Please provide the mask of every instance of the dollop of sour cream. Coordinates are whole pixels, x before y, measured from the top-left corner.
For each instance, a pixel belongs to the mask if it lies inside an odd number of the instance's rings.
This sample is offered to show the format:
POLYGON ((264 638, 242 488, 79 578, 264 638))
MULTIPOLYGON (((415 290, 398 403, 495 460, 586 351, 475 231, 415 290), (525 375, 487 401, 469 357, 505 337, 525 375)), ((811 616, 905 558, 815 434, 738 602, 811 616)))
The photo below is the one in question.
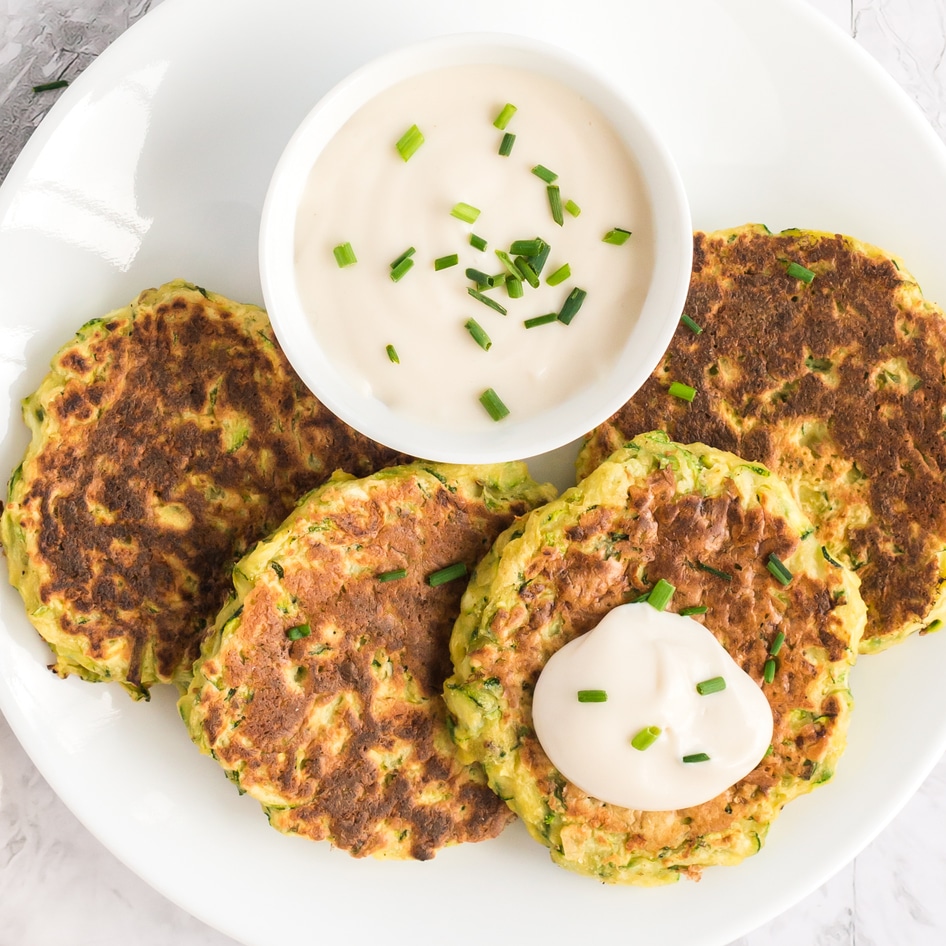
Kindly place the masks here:
POLYGON ((491 387, 513 415, 522 419, 563 403, 606 374, 623 349, 650 287, 654 234, 651 206, 635 159, 603 112, 573 89, 548 76, 505 65, 457 65, 414 76, 383 91, 356 111, 316 158, 298 208, 295 235, 295 267, 298 295, 322 346, 354 391, 376 398, 399 413, 452 429, 482 430, 495 423, 479 401, 481 394, 491 387), (509 251, 513 242, 539 237, 551 246, 538 288, 523 283, 521 298, 511 298, 504 285, 483 292, 508 310, 505 316, 469 294, 468 268, 493 276, 506 272, 495 250, 509 251), (575 288, 588 294, 570 325, 558 321, 527 328, 525 320, 560 311, 575 288), (553 171, 563 205, 573 201, 579 215, 564 211, 561 226, 553 219, 547 181, 532 172, 539 165, 553 171), (394 145, 415 124, 425 140, 405 162, 394 145), (397 282, 391 279, 391 263, 413 246, 413 265, 397 282), (332 248, 349 242, 357 262, 339 267, 332 248), (474 318, 490 340, 488 351, 471 336, 467 321, 474 318), (602 241, 614 227, 632 231, 624 246, 602 241), (480 211, 473 223, 451 215, 460 202, 480 211), (517 108, 504 130, 493 124, 507 102, 517 108), (553 286, 546 280, 567 264, 571 274, 553 286), (498 153, 506 133, 516 135, 508 156, 498 153), (457 264, 437 270, 434 261, 455 255, 457 264), (471 244, 471 234, 486 240, 485 251, 471 244))
POLYGON ((685 808, 709 801, 752 771, 769 749, 774 721, 767 698, 753 679, 741 669, 706 627, 689 617, 658 610, 646 603, 622 605, 609 612, 593 630, 567 644, 552 656, 541 673, 534 692, 533 721, 538 738, 547 755, 564 776, 587 793, 603 801, 633 809, 657 811, 685 808), (638 735, 651 726, 660 732, 643 750, 634 746, 648 741, 638 735), (712 692, 701 695, 699 686, 712 692))

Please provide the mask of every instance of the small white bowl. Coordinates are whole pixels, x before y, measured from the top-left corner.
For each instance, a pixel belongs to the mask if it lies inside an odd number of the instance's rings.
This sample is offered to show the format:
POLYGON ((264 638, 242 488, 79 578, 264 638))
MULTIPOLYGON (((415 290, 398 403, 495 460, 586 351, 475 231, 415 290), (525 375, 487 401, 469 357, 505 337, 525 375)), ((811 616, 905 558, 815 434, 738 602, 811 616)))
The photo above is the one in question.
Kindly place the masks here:
POLYGON ((356 70, 323 97, 302 122, 284 150, 273 175, 263 208, 260 236, 260 267, 264 300, 281 346, 303 381, 322 402, 347 423, 381 443, 411 455, 444 462, 484 463, 536 456, 570 443, 610 416, 636 392, 662 357, 677 325, 686 298, 692 263, 692 225, 687 198, 671 154, 625 92, 613 88, 586 64, 563 50, 518 36, 499 34, 460 34, 441 37, 389 53, 356 70), (400 413, 349 381, 327 354, 301 302, 295 276, 295 229, 297 212, 309 175, 320 153, 355 112, 382 91, 403 80, 450 66, 484 64, 515 67, 557 80, 587 99, 608 119, 637 164, 651 208, 654 242, 649 287, 638 315, 610 369, 570 397, 526 418, 512 413, 497 423, 478 429, 455 429, 400 413))

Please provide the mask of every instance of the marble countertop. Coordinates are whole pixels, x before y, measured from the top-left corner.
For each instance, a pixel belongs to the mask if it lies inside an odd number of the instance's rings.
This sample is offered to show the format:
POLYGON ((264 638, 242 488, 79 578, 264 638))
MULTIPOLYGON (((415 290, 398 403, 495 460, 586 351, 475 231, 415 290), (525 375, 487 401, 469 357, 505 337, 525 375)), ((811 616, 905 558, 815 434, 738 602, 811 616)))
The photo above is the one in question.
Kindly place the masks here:
MULTIPOLYGON (((138 946, 233 946, 234 941, 189 916, 143 882, 91 836, 49 788, 0 716, 0 946, 78 946, 119 943, 132 938, 138 946)), ((853 862, 799 904, 731 946, 940 946, 946 942, 946 761, 942 759, 910 802, 853 862)), ((75 76, 123 30, 157 4, 148 0, 120 3, 107 0, 0 0, 0 181, 57 93, 32 94, 32 85, 75 76)), ((875 57, 919 105, 937 133, 946 140, 946 0, 806 0, 875 57)))

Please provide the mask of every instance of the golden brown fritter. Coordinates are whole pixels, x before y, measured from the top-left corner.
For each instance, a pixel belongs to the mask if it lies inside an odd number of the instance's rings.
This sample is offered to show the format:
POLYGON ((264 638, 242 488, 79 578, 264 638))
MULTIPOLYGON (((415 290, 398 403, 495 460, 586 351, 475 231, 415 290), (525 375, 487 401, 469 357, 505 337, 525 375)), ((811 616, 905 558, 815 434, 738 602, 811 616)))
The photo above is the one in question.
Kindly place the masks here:
POLYGON ((58 674, 121 682, 135 697, 145 696, 154 682, 186 681, 204 633, 226 597, 231 563, 284 518, 299 497, 341 467, 362 475, 401 458, 341 423, 305 389, 276 343, 266 313, 179 281, 142 293, 130 306, 88 323, 53 359, 51 372, 22 408, 33 437, 24 460, 12 477, 1 528, 12 580, 23 596, 31 620, 56 653, 58 674))
POLYGON ((336 478, 307 497, 279 530, 245 557, 234 570, 236 597, 221 614, 180 708, 194 742, 213 756, 240 788, 260 801, 277 830, 326 841, 354 855, 427 859, 445 844, 483 839, 497 834, 509 820, 509 811, 487 786, 481 770, 458 763, 440 691, 451 666, 447 643, 468 573, 512 519, 555 495, 553 489, 533 484, 523 463, 462 467, 421 463, 389 469, 366 479, 336 478), (458 577, 440 584, 430 576, 456 565, 458 577))
POLYGON ((465 597, 450 645, 456 673, 445 684, 446 705, 456 719, 455 735, 462 757, 483 763, 491 784, 562 866, 611 882, 656 884, 699 875, 704 866, 735 863, 759 849, 769 826, 786 802, 829 779, 844 747, 850 702, 847 678, 864 624, 864 607, 852 572, 828 562, 814 533, 786 486, 762 467, 699 444, 682 447, 657 434, 647 434, 620 450, 579 484, 504 533, 478 569, 465 597), (669 610, 706 606, 707 612, 697 617, 756 682, 769 700, 775 722, 771 751, 747 777, 705 804, 675 811, 637 811, 596 800, 563 777, 548 759, 532 728, 532 692, 543 666, 559 648, 592 629, 611 608, 637 599, 662 579, 677 587, 669 610), (772 683, 764 682, 765 667, 778 632, 784 633, 772 683), (767 569, 773 552, 794 576, 783 586, 767 569))
POLYGON ((697 335, 682 323, 654 375, 624 407, 591 434, 578 463, 582 476, 631 436, 658 428, 680 442, 700 441, 767 465, 790 485, 833 556, 856 569, 868 610, 868 626, 861 645, 862 652, 878 651, 946 617, 946 323, 940 310, 926 299, 899 259, 846 236, 799 230, 771 234, 762 226, 695 234, 694 267, 685 311, 703 330, 697 335), (692 403, 667 394, 675 380, 696 390, 692 403))

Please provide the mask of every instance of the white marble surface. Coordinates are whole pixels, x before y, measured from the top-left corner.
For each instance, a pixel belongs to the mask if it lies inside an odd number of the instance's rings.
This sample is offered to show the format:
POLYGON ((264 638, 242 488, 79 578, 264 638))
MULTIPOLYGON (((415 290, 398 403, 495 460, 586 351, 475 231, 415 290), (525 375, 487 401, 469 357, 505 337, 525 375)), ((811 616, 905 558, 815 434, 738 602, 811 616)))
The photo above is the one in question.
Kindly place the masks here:
MULTIPOLYGON (((176 908, 121 864, 90 835, 47 786, 0 716, 0 946, 108 946, 131 940, 139 946, 231 946, 234 942, 176 908)), ((943 758, 908 805, 857 859, 804 901, 731 946, 944 946, 946 937, 946 764, 943 758)), ((31 86, 60 77, 73 78, 109 41, 156 3, 143 0, 121 3, 104 0, 0 0, 0 180, 55 95, 33 96, 31 86)), ((946 0, 806 0, 875 57, 916 101, 940 136, 946 139, 946 0)))

